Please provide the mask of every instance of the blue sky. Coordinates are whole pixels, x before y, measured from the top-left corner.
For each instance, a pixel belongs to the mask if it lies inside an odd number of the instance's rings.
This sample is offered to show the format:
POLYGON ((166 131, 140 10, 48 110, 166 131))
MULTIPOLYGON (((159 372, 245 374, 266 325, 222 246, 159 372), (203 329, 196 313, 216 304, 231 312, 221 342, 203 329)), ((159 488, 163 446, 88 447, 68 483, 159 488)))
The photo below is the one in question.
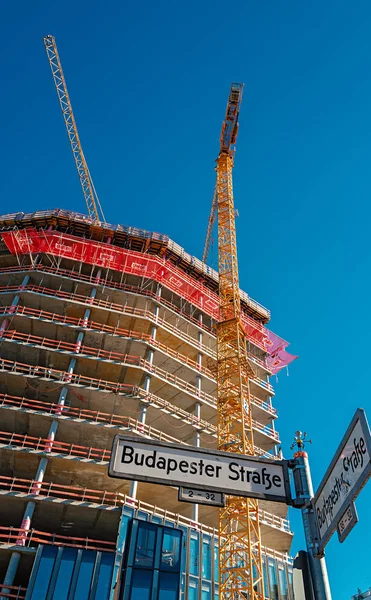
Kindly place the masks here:
MULTIPOLYGON (((241 80, 245 85, 234 174, 241 287, 272 310, 272 329, 291 343, 291 351, 301 356, 290 368, 290 376, 279 375, 275 403, 281 416, 277 424, 286 456, 296 428, 306 429, 314 441, 309 453, 316 488, 357 406, 371 413, 369 381, 371 325, 369 305, 370 287, 371 109, 371 4, 365 0, 344 1, 240 0, 229 4, 219 1, 97 2, 30 2, 20 1, 2 6, 0 49, 2 92, 0 99, 2 126, 0 198, 2 212, 60 207, 85 212, 84 204, 41 38, 50 33, 56 37, 85 153, 108 220, 168 234, 192 254, 201 256, 215 177, 214 164, 230 83, 241 80)), ((371 483, 357 500, 360 522, 341 547, 334 535, 326 553, 334 600, 348 600, 357 589, 371 586, 368 550, 371 525, 371 483)), ((296 533, 293 551, 303 546, 299 514, 292 516, 296 533)))

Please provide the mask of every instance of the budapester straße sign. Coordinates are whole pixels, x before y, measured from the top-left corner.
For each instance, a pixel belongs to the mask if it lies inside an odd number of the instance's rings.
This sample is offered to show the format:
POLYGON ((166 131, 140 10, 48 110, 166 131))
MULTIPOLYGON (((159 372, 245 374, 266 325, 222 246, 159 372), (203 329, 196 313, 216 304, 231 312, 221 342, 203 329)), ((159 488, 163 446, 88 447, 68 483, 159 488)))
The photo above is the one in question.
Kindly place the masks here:
POLYGON ((109 468, 109 476, 177 487, 184 487, 231 495, 260 498, 291 504, 291 499, 287 461, 273 460, 225 452, 196 448, 189 446, 159 442, 121 435, 116 435, 114 440, 109 468))
POLYGON ((362 409, 358 409, 355 414, 331 463, 318 489, 313 501, 318 528, 320 549, 322 550, 335 530, 338 522, 351 502, 355 499, 371 475, 371 435, 365 414, 362 409))

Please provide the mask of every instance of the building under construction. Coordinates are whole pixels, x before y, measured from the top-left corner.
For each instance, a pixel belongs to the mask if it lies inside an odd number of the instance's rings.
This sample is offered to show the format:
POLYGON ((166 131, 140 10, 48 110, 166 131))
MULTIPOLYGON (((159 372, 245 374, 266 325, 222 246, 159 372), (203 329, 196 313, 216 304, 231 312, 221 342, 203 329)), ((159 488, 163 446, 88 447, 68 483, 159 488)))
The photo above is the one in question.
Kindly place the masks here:
MULTIPOLYGON (((218 597, 218 509, 178 501, 178 489, 109 478, 107 470, 113 436, 118 433, 209 448, 217 448, 216 359, 215 325, 218 319, 218 274, 164 235, 119 226, 99 225, 86 216, 58 209, 44 212, 10 214, 0 218, 0 298, 1 304, 0 337, 0 541, 0 598, 55 599, 211 600, 218 597)), ((248 356, 255 372, 250 388, 256 454, 275 460, 280 455, 273 388, 268 379, 288 361, 284 348, 288 344, 265 327, 270 317, 269 311, 241 291, 242 319, 248 335, 248 356)), ((292 539, 286 505, 261 500, 259 506, 265 598, 291 600, 292 559, 288 555, 292 539)))
POLYGON ((273 502, 278 496, 253 492, 245 484, 236 491, 226 485, 218 507, 199 476, 198 485, 205 488, 204 503, 200 502, 199 489, 178 491, 175 479, 162 479, 163 487, 144 475, 143 458, 129 480, 128 468, 121 473, 127 479, 110 479, 108 468, 114 435, 119 434, 147 440, 145 446, 166 444, 170 452, 215 455, 215 449, 224 451, 221 461, 260 456, 245 478, 255 480, 257 465, 266 473, 281 456, 270 377, 296 358, 286 352, 287 342, 266 328, 270 312, 239 289, 232 173, 243 84, 232 83, 222 128, 215 189, 202 263, 166 236, 132 228, 107 224, 83 153, 55 40, 48 34, 44 44, 87 208, 88 216, 62 210, 4 215, 0 220, 0 599, 54 600, 292 600, 292 562, 288 554, 292 538, 285 505, 273 502), (215 217, 218 221, 218 273, 205 265, 215 217))

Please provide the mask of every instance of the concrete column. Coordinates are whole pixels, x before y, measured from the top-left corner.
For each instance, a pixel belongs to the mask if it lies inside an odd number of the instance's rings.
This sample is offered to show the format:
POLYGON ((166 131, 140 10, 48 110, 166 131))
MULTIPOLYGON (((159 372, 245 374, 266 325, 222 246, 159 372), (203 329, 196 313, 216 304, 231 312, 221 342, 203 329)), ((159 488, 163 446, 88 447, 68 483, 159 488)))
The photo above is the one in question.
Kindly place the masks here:
MULTIPOLYGON (((26 530, 22 532, 17 540, 17 545, 25 545, 28 532, 30 528, 33 514, 36 506, 34 500, 27 503, 21 524, 21 529, 26 530)), ((33 487, 33 493, 38 494, 44 477, 48 462, 47 458, 43 457, 40 461, 35 479, 35 483, 33 487)), ((51 452, 59 424, 58 420, 53 419, 49 430, 45 447, 45 452, 51 452)), ((63 409, 67 396, 68 390, 67 386, 63 386, 60 392, 59 398, 54 412, 58 415, 63 414, 63 409)), ((71 357, 67 371, 67 383, 68 381, 68 376, 72 376, 77 360, 75 357, 71 357)), ((80 350, 84 336, 84 331, 78 333, 76 344, 76 353, 80 350)), ((88 321, 92 309, 86 309, 84 316, 84 323, 88 321)), ((97 292, 96 288, 93 288, 89 298, 94 298, 97 292)), ((100 270, 98 276, 100 276, 100 270)))
MULTIPOLYGON (((198 523, 199 517, 199 504, 192 504, 192 519, 198 523)), ((197 392, 201 392, 202 386, 202 376, 197 374, 196 379, 196 388, 197 392)), ((200 447, 200 431, 196 429, 194 437, 194 443, 195 447, 200 447)), ((196 402, 195 407, 195 414, 198 419, 202 418, 201 417, 201 402, 196 402)), ((202 359, 203 355, 202 352, 198 352, 197 357, 197 365, 200 369, 202 365, 202 359)), ((203 333, 201 329, 198 333, 198 341, 201 347, 203 340, 203 333)), ((202 314, 199 314, 199 320, 201 326, 202 324, 202 314)))
MULTIPOLYGON (((19 302, 20 297, 17 293, 11 304, 9 312, 14 314, 15 310, 15 309, 19 302)), ((0 336, 1 338, 4 332, 7 328, 8 328, 10 320, 5 318, 1 325, 0 330, 0 336)), ((21 285, 21 288, 24 288, 27 284, 30 278, 27 274, 24 278, 21 285)))
MULTIPOLYGON (((139 422, 142 424, 146 424, 147 409, 147 405, 142 402, 140 410, 139 422)), ((131 481, 130 485, 129 494, 130 497, 136 499, 137 495, 138 483, 137 481, 131 481)), ((143 388, 146 393, 149 393, 150 388, 151 376, 146 374, 144 381, 143 388)), ((148 352, 147 360, 152 366, 154 357, 154 350, 150 348, 148 352)), ((157 331, 158 328, 157 325, 153 325, 151 329, 151 338, 156 339, 157 331)), ((154 309, 154 315, 157 320, 159 313, 159 307, 157 304, 154 309)), ((161 287, 162 286, 158 285, 157 290, 157 295, 160 296, 161 294, 161 287)))
MULTIPOLYGON (((10 559, 3 583, 2 592, 4 594, 10 594, 11 590, 5 586, 11 586, 13 585, 16 574, 20 560, 21 554, 18 552, 13 552, 10 559)), ((6 600, 6 597, 1 595, 0 600, 6 600)))

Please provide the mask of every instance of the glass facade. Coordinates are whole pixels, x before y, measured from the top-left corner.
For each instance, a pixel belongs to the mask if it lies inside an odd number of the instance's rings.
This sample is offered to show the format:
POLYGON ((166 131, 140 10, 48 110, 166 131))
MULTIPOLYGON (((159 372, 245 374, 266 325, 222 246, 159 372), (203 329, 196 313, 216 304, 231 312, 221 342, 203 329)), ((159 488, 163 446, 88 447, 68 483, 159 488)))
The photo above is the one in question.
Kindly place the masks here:
MULTIPOLYGON (((218 559, 217 536, 183 526, 151 514, 124 506, 121 524, 121 531, 124 541, 123 559, 119 581, 119 600, 218 600, 218 559)), ((40 545, 37 552, 25 600, 111 600, 113 596, 113 567, 116 553, 64 547, 40 545)), ((267 600, 293 600, 292 587, 292 568, 290 562, 265 555, 263 566, 264 583, 267 600)))
MULTIPOLYGON (((123 512, 122 528, 126 531, 124 558, 121 585, 120 600, 135 600, 139 598, 145 600, 213 600, 218 598, 218 559, 217 536, 182 526, 178 526, 159 517, 124 507, 123 512)), ((292 585, 292 567, 290 562, 265 555, 263 566, 264 581, 267 600, 293 600, 292 585)))
POLYGON ((103 552, 65 547, 49 546, 40 545, 37 552, 26 595, 25 600, 108 600, 110 596, 114 558, 114 553, 103 552))

